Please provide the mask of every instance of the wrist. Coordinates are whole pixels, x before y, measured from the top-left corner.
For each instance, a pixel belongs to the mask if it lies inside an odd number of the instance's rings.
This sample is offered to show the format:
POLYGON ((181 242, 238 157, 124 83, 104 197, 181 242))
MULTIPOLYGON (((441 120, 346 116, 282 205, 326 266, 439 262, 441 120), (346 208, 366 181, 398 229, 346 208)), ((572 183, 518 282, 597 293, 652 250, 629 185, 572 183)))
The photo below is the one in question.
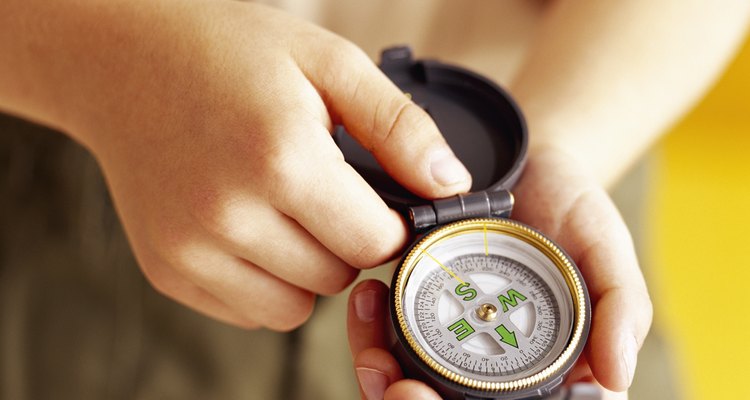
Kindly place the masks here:
POLYGON ((559 166, 558 169, 562 171, 575 171, 576 174, 588 181, 598 181, 595 174, 585 161, 581 159, 580 154, 576 152, 570 146, 553 141, 531 141, 529 146, 528 157, 530 163, 543 163, 547 165, 551 165, 555 164, 559 166))
POLYGON ((553 153, 555 158, 565 160, 566 168, 576 168, 590 180, 605 188, 612 186, 635 161, 641 152, 632 152, 630 148, 618 148, 608 141, 607 133, 595 134, 590 130, 574 131, 576 130, 546 129, 540 128, 530 132, 529 154, 530 158, 534 155, 543 155, 550 157, 553 153))

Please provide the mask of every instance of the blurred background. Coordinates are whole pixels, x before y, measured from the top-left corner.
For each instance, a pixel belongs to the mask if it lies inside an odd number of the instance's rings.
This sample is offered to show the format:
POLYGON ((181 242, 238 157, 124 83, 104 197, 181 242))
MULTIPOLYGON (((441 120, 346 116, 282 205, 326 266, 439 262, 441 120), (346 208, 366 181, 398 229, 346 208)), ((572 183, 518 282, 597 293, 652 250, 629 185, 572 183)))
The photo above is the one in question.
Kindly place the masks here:
POLYGON ((681 399, 736 399, 749 397, 746 385, 750 380, 750 347, 747 342, 750 337, 750 262, 748 258, 750 242, 750 43, 746 39, 744 47, 723 77, 703 101, 669 133, 651 157, 652 166, 650 198, 648 203, 642 254, 655 308, 655 328, 661 331, 673 355, 670 361, 676 375, 681 399))
MULTIPOLYGON (((143 278, 133 260, 94 160, 64 136, 0 115, 0 399, 52 398, 135 399, 194 398, 349 399, 357 390, 348 352, 340 350, 346 338, 341 318, 345 311, 347 294, 322 300, 306 330, 284 335, 263 331, 250 333, 211 322, 155 293, 143 278), (320 382, 335 376, 334 386, 322 387, 320 382), (26 184, 42 179, 44 190, 26 184), (76 289, 85 281, 87 290, 76 289)), ((636 237, 655 308, 654 328, 642 356, 630 398, 635 400, 678 399, 692 400, 748 398, 750 347, 744 343, 750 336, 749 263, 745 255, 750 249, 750 83, 750 45, 748 41, 718 84, 693 111, 684 117, 614 193, 636 237), (641 196, 646 183, 648 198, 641 196)), ((387 279, 388 271, 380 268, 381 278, 387 279)), ((369 46, 378 50, 382 42, 369 46)), ((354 7, 342 1, 340 7, 354 7)))

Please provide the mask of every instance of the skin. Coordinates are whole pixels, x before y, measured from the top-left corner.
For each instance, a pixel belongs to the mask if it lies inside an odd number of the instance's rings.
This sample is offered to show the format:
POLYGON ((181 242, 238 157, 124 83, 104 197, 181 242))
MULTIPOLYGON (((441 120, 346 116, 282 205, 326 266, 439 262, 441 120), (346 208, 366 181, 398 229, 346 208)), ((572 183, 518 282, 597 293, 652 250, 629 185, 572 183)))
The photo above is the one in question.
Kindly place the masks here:
MULTIPOLYGON (((531 142, 528 166, 513 193, 517 197, 513 218, 535 227, 561 245, 574 259, 586 279, 594 307, 591 333, 584 354, 568 380, 601 384, 604 398, 627 398, 625 391, 632 382, 638 352, 651 325, 652 307, 628 230, 605 191, 658 137, 702 96, 724 67, 743 38, 750 13, 750 4, 741 1, 703 2, 630 0, 615 3, 592 1, 563 0, 550 2, 526 61, 510 88, 528 120, 531 142)), ((352 290, 348 326, 352 352, 364 399, 436 399, 438 395, 421 382, 403 379, 394 359, 385 353, 383 323, 378 317, 369 322, 359 318, 355 305, 373 304, 383 300, 373 294, 385 290, 374 282, 366 282, 352 290)))
POLYGON ((133 249, 144 273, 158 291, 211 317, 246 328, 264 327, 284 331, 297 327, 310 316, 316 294, 333 295, 352 283, 359 269, 375 267, 393 257, 406 241, 407 227, 344 160, 329 133, 334 123, 341 123, 382 162, 387 170, 413 191, 428 197, 441 197, 467 190, 472 179, 452 154, 431 119, 392 84, 358 48, 336 35, 270 8, 234 2, 166 1, 68 1, 53 5, 12 1, 3 3, 4 26, 12 33, 33 25, 28 35, 3 36, 3 47, 19 57, 6 56, 0 100, 1 108, 62 129, 92 151, 101 165, 133 249))
MULTIPOLYGON (((516 198, 514 217, 544 232, 565 249, 580 268, 586 280, 594 308, 592 326, 585 353, 571 374, 570 382, 596 382, 615 391, 623 391, 630 385, 635 368, 636 352, 648 332, 652 316, 650 299, 638 264, 630 235, 620 215, 604 190, 573 164, 566 162, 555 149, 539 149, 535 156, 531 158, 523 177, 514 191, 516 198), (628 340, 632 344, 631 353, 626 353, 628 340)), ((439 399, 439 395, 420 382, 402 379, 402 373, 396 360, 388 351, 391 347, 387 333, 390 328, 387 316, 387 287, 378 281, 368 280, 355 287, 350 296, 348 327, 351 350, 358 375, 371 376, 370 371, 380 371, 390 385, 371 385, 362 391, 363 398, 405 399, 410 398, 439 399), (360 313, 375 309, 369 318, 363 318, 360 313)), ((621 398, 627 395, 609 392, 607 398, 621 398)))
MULTIPOLYGON (((315 26, 263 6, 219 0, 58 0, 4 0, 0 5, 0 109, 59 129, 88 148, 100 163, 132 247, 146 278, 162 293, 209 316, 245 328, 293 329, 309 318, 316 294, 336 294, 353 281, 359 269, 374 267, 395 256, 409 239, 405 224, 344 161, 329 134, 334 123, 342 123, 402 185, 425 198, 440 198, 468 190, 471 179, 448 149, 433 122, 378 71, 371 61, 350 42, 315 26)), ((541 230, 562 245, 582 268, 594 299, 594 321, 585 359, 575 374, 578 380, 594 380, 611 390, 624 391, 631 382, 638 350, 651 324, 651 306, 628 232, 604 189, 708 86, 738 42, 749 6, 729 1, 722 7, 698 3, 630 1, 606 8, 593 1, 561 1, 551 2, 535 48, 511 89, 526 112, 533 135, 528 168, 517 188, 515 217, 541 230), (643 40, 634 19, 674 34, 653 33, 654 46, 640 46, 643 40), (673 45, 690 26, 703 29, 690 49, 673 45), (622 86, 649 90, 648 95, 616 90, 622 86), (665 24, 664 14, 682 12, 665 24), (694 63, 693 50, 705 55, 694 63)), ((383 313, 355 313, 348 318, 355 367, 386 378, 362 381, 363 393, 386 398, 434 398, 435 393, 421 383, 401 379, 400 369, 383 345, 383 313)), ((369 296, 385 289, 370 282, 354 289, 352 303, 373 311, 383 299, 369 296)))

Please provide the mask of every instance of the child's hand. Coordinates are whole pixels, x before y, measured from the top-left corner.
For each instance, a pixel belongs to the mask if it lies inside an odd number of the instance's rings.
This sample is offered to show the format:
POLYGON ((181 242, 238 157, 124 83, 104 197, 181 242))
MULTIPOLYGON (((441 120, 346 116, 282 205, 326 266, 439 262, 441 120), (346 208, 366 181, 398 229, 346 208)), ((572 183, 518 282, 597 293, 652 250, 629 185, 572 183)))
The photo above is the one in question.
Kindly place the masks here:
MULTIPOLYGON (((571 372, 568 382, 596 382, 607 389, 620 392, 626 390, 632 381, 638 352, 650 327, 652 315, 652 307, 627 228, 604 190, 579 168, 570 156, 552 148, 533 150, 523 176, 513 191, 516 199, 513 217, 538 229, 563 247, 579 267, 586 281, 593 305, 592 324, 585 352, 571 372)), ((348 327, 350 346, 363 398, 408 399, 439 399, 438 395, 424 383, 411 380, 404 380, 400 366, 390 352, 387 300, 387 289, 381 282, 367 281, 353 289, 349 302, 348 327)), ((613 393, 603 389, 603 399, 627 399, 627 393, 613 393)))
POLYGON ((235 2, 180 2, 161 1, 113 6, 121 20, 106 28, 108 37, 85 38, 104 50, 84 67, 87 72, 80 91, 87 115, 72 117, 69 128, 99 158, 133 248, 144 273, 159 291, 208 315, 239 326, 289 330, 303 323, 312 311, 315 295, 338 293, 356 277, 358 269, 373 267, 391 258, 405 243, 407 233, 404 223, 345 161, 329 134, 334 123, 342 123, 404 186, 425 197, 442 197, 468 190, 471 178, 447 146, 431 119, 398 90, 359 49, 341 37, 269 8, 235 2), (114 39, 109 47, 97 42, 114 39))

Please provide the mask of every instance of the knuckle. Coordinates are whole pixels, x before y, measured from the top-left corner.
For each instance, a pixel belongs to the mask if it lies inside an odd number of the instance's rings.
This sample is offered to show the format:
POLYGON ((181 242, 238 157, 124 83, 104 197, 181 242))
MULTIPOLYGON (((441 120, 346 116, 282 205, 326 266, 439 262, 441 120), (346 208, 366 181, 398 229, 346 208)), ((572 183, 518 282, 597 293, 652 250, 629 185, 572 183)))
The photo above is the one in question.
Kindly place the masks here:
POLYGON ((158 265, 149 264, 141 266, 142 271, 146 279, 157 292, 167 297, 176 299, 179 292, 179 288, 176 281, 165 271, 166 266, 158 265))
MULTIPOLYGON (((192 198, 189 205, 189 212, 198 225, 211 237, 225 243, 253 243, 250 226, 247 222, 253 220, 252 215, 256 212, 251 201, 248 200, 245 194, 233 193, 229 191, 207 190, 199 190, 192 198)), ((179 252, 180 247, 185 248, 187 244, 183 242, 183 246, 175 246, 179 252)))
POLYGON ((336 87, 340 91, 349 93, 348 99, 341 99, 344 103, 354 101, 357 97, 360 87, 366 79, 370 78, 370 71, 377 70, 372 61, 363 50, 350 41, 335 35, 330 35, 323 39, 319 59, 319 72, 322 84, 319 89, 324 98, 329 98, 336 87))
POLYGON ((355 268, 362 269, 369 269, 382 264, 388 260, 397 250, 391 240, 388 240, 387 235, 356 235, 352 242, 352 252, 350 258, 350 262, 355 268))
POLYGON ((268 162, 266 171, 268 175, 268 182, 270 185, 268 192, 270 202, 274 204, 289 204, 291 199, 298 199, 300 191, 307 187, 309 183, 305 178, 307 173, 299 156, 291 151, 276 156, 273 162, 268 162))
POLYGON ((262 150, 254 149, 255 157, 255 169, 254 174, 259 182, 268 182, 272 184, 279 180, 294 179, 298 173, 299 167, 299 160, 306 150, 302 144, 306 142, 305 138, 309 136, 309 125, 295 121, 279 121, 265 128, 272 138, 261 144, 262 150))
POLYGON ((416 132, 424 132, 429 122, 429 118, 421 108, 405 98, 396 100, 390 99, 384 99, 379 103, 375 117, 377 121, 385 121, 379 126, 375 124, 375 138, 372 150, 376 150, 376 147, 380 145, 388 145, 393 142, 399 143, 407 139, 413 139, 420 138, 413 133, 416 132), (380 113, 387 113, 387 116, 381 117, 380 113))
POLYGON ((302 171, 300 159, 298 152, 290 150, 275 152, 272 159, 266 159, 265 166, 270 178, 274 185, 281 183, 294 182, 298 180, 302 171))
POLYGON ((351 41, 337 35, 326 35, 324 40, 325 42, 323 47, 329 60, 335 60, 335 62, 341 62, 341 60, 352 63, 370 63, 372 62, 364 51, 358 46, 351 41))
POLYGON ((347 272, 338 274, 335 276, 324 280, 322 289, 317 293, 323 295, 335 295, 341 292, 349 286, 357 277, 359 273, 359 270, 349 267, 347 267, 347 272))
POLYGON ((313 312, 316 298, 314 294, 305 291, 305 293, 295 297, 294 307, 282 307, 279 312, 275 314, 273 319, 269 321, 265 324, 268 329, 281 332, 288 332, 297 328, 303 324, 309 319, 313 312))
POLYGON ((331 175, 326 175, 324 171, 336 170, 337 163, 344 165, 343 155, 339 149, 330 142, 330 137, 312 137, 308 134, 304 140, 296 140, 278 151, 264 161, 264 170, 267 191, 265 195, 268 203, 283 207, 293 205, 298 205, 314 191, 318 190, 329 181, 331 175))

